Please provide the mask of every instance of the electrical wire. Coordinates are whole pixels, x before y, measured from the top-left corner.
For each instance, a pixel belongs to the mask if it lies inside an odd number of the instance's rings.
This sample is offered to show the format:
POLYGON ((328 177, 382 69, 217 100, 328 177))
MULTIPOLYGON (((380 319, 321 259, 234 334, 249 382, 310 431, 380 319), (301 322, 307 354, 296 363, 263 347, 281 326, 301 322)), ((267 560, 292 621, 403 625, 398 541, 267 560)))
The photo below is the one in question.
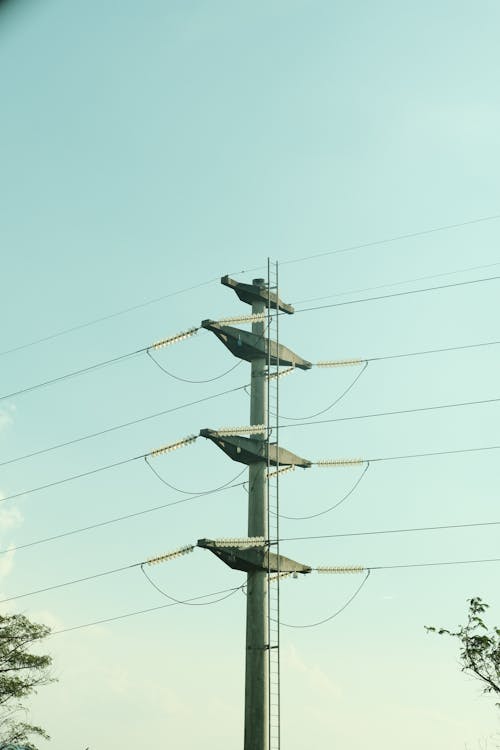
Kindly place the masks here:
MULTIPOLYGON (((221 378, 239 365, 239 362, 226 372, 209 379, 203 380, 190 380, 181 378, 171 373, 162 366, 151 354, 151 350, 167 344, 167 341, 163 341, 117 356, 113 358, 96 363, 32 385, 4 395, 0 396, 0 401, 28 393, 63 381, 119 362, 127 360, 140 354, 146 353, 154 364, 166 374, 173 378, 188 383, 203 383, 212 382, 221 378)), ((168 343, 174 343, 175 338, 180 340, 197 332, 198 328, 192 328, 187 332, 178 336, 168 340, 168 343)))
MULTIPOLYGON (((128 570, 140 567, 142 573, 149 583, 161 594, 177 604, 189 604, 189 601, 180 600, 168 594, 156 584, 146 572, 144 568, 148 561, 142 561, 63 582, 5 598, 0 601, 1 605, 12 601, 71 586, 84 582, 94 580, 128 570)), ((365 580, 353 596, 338 612, 322 621, 308 625, 293 625, 285 623, 280 624, 290 627, 311 627, 328 621, 344 610, 360 591, 371 571, 378 570, 402 569, 470 564, 479 564, 493 562, 500 562, 500 558, 484 559, 445 561, 418 563, 409 563, 375 566, 371 565, 363 568, 367 573, 365 580)), ((228 590, 230 593, 225 592, 223 597, 213 601, 189 606, 206 606, 220 602, 232 595, 246 586, 246 582, 239 586, 228 590)))
MULTIPOLYGON (((363 367, 350 384, 338 397, 325 408, 313 414, 300 417, 287 416, 280 414, 278 418, 282 419, 297 421, 316 417, 327 412, 343 400, 344 397, 351 391, 368 367, 368 361, 364 361, 364 365, 363 367)), ((273 416, 277 416, 275 413, 273 416)))
MULTIPOLYGON (((247 392, 248 384, 227 390, 218 393, 145 416, 76 438, 0 462, 0 467, 37 456, 90 439, 141 423, 192 406, 241 390, 247 392)), ((399 354, 368 358, 367 362, 424 355, 480 347, 499 345, 500 341, 490 341, 481 343, 399 354)), ((372 416, 386 416, 398 413, 407 413, 414 410, 404 410, 400 412, 388 412, 371 415, 366 415, 347 417, 328 421, 341 421, 351 419, 366 418, 372 416)), ((483 403, 481 400, 476 402, 464 402, 456 405, 473 405, 483 403)), ((440 408, 450 408, 455 405, 445 405, 437 407, 428 407, 429 409, 440 408)), ((294 425, 281 425, 282 428, 288 427, 294 425)), ((490 402, 496 401, 493 398, 490 402)))
MULTIPOLYGON (((214 382, 224 377, 243 363, 242 359, 229 369, 218 375, 207 379, 196 380, 183 378, 172 373, 161 365, 153 356, 148 346, 87 366, 15 391, 0 396, 0 401, 16 397, 89 372, 132 358, 145 352, 154 364, 167 375, 181 382, 192 384, 198 384, 214 382)), ((454 351, 497 345, 500 341, 491 341, 465 345, 461 345, 407 353, 365 358, 359 361, 364 363, 454 351)), ((419 290, 414 290, 381 297, 377 297, 360 300, 355 300, 339 303, 341 305, 387 298, 393 296, 429 291, 446 288, 462 284, 475 283, 482 280, 473 280, 473 281, 419 290)), ((338 305, 327 305, 322 307, 308 308, 296 312, 321 309, 338 305)), ((282 417, 286 419, 301 419, 310 417, 282 417)), ((340 397, 339 401, 351 389, 349 388, 340 397)), ((324 411, 335 406, 335 401, 331 406, 327 407, 324 411)), ((483 280, 491 280, 500 278, 499 276, 483 280)), ((362 375, 358 375, 355 381, 362 375)))
POLYGON ((328 622, 335 618, 343 612, 355 599, 359 594, 369 578, 371 570, 367 569, 365 577, 354 593, 341 608, 336 611, 331 615, 321 620, 312 623, 304 624, 293 624, 280 621, 280 626, 297 629, 306 629, 319 626, 328 622))
MULTIPOLYGON (((213 284, 220 280, 218 276, 203 282, 143 302, 85 322, 53 333, 0 352, 1 357, 57 338, 68 334, 152 305, 169 298, 213 284)), ((461 228, 468 226, 500 219, 500 214, 488 216, 453 224, 443 225, 420 231, 398 235, 365 243, 343 247, 338 249, 282 261, 280 265, 285 265, 297 263, 337 254, 344 253, 435 233, 461 228)), ((237 275, 263 269, 263 265, 234 272, 229 275, 237 275)))
POLYGON ((144 576, 154 589, 171 601, 177 604, 183 604, 186 606, 209 606, 221 602, 238 592, 236 591, 242 590, 246 583, 243 584, 231 590, 223 596, 213 601, 207 602, 192 602, 184 600, 180 600, 168 594, 156 584, 146 572, 144 568, 144 564, 141 564, 141 570, 144 576))
MULTIPOLYGON (((338 501, 332 506, 324 510, 314 514, 302 516, 290 516, 279 513, 279 517, 288 520, 310 520, 326 514, 337 508, 349 498, 354 492, 366 474, 370 465, 368 461, 363 470, 363 471, 349 491, 338 501)), ((272 515, 277 515, 272 511, 271 511, 272 515)))
MULTIPOLYGON (((199 492, 188 492, 178 488, 168 483, 154 468, 148 460, 150 453, 147 453, 127 459, 82 473, 65 478, 61 480, 18 493, 6 496, 0 499, 1 502, 36 492, 40 490, 46 489, 71 481, 95 474, 102 471, 129 463, 142 458, 155 476, 164 484, 170 488, 182 494, 201 496, 210 494, 215 490, 210 490, 199 492)), ((230 481, 214 489, 219 490, 229 486, 244 473, 245 469, 240 472, 230 481)))
POLYGON ((379 461, 377 462, 412 459, 446 455, 464 454, 468 453, 486 451, 500 449, 500 445, 476 447, 452 450, 436 451, 424 453, 412 454, 384 457, 366 459, 372 462, 379 461))
POLYGON ((146 301, 91 320, 59 331, 39 338, 0 352, 0 356, 4 356, 66 335, 73 332, 77 331, 137 310, 159 302, 169 298, 213 284, 219 280, 219 276, 212 279, 146 301))
POLYGON ((425 563, 417 563, 374 566, 367 566, 363 569, 366 570, 366 575, 354 593, 341 608, 328 617, 312 623, 302 624, 293 624, 280 621, 280 626, 297 629, 305 629, 319 626, 332 620, 344 611, 359 594, 366 583, 372 571, 379 570, 402 569, 458 565, 500 562, 500 558, 495 558, 491 559, 483 559, 450 561, 444 561, 425 563))
MULTIPOLYGON (((98 620, 50 632, 50 635, 55 635, 74 631, 97 625, 105 624, 156 611, 175 606, 177 606, 177 602, 171 602, 171 603, 159 605, 152 607, 123 614, 108 618, 98 620)), ((235 590, 238 590, 242 587, 233 587, 232 589, 228 589, 212 592, 208 594, 201 595, 182 600, 183 604, 214 596, 235 590)))
MULTIPOLYGON (((121 466, 142 459, 146 459, 151 454, 149 453, 142 454, 118 461, 101 467, 97 467, 91 470, 77 474, 43 485, 3 497, 0 501, 3 502, 8 500, 35 493, 41 490, 47 489, 82 478, 93 475, 106 470, 121 466)), ((149 463, 147 462, 149 467, 160 480, 161 478, 149 463)))
POLYGON ((476 348, 494 346, 500 344, 500 340, 495 340, 493 341, 454 346, 450 347, 441 347, 441 348, 405 353, 366 358, 370 362, 404 358, 418 356, 464 350, 476 348))
POLYGON ((366 573, 364 578, 354 593, 340 609, 336 611, 331 615, 321 620, 312 623, 302 624, 293 624, 280 621, 280 626, 297 629, 306 629, 316 627, 332 620, 344 611, 359 594, 366 583, 372 571, 378 570, 403 569, 442 566, 488 563, 495 562, 500 562, 500 558, 495 558, 491 559, 462 560, 458 561, 445 561, 426 563, 400 564, 395 565, 373 566, 365 566, 366 573))
POLYGON ((0 462, 0 467, 34 457, 93 438, 97 437, 125 428, 132 426, 193 406, 242 390, 248 386, 246 385, 233 388, 205 397, 150 414, 143 417, 120 424, 76 438, 16 457, 0 462))
POLYGON ((410 409, 396 410, 384 412, 371 413, 356 415, 350 415, 343 417, 339 417, 322 420, 317 420, 313 422, 304 422, 300 424, 285 425, 280 425, 278 429, 284 429, 334 423, 339 422, 352 421, 360 419, 365 419, 382 417, 441 410, 447 409, 490 404, 500 402, 500 398, 496 397, 494 398, 465 402, 459 402, 448 404, 440 404, 432 406, 421 407, 417 407, 410 409))
POLYGON ((145 352, 148 348, 142 348, 135 351, 131 352, 81 368, 47 380, 38 383, 1 396, 0 401, 4 400, 28 393, 77 376, 86 373, 126 360, 145 352))
MULTIPOLYGON (((374 241, 344 247, 334 250, 317 253, 281 262, 280 265, 287 265, 324 257, 334 255, 340 254, 399 241, 451 230, 486 222, 500 220, 500 214, 494 214, 489 216, 479 218, 463 222, 433 227, 428 229, 394 236, 374 241)), ((257 269, 248 269, 252 271, 257 269)))
POLYGON ((348 290, 331 295, 292 301, 294 305, 310 302, 336 298, 348 294, 357 294, 402 285, 419 281, 423 281, 453 275, 458 273, 462 273, 479 270, 483 270, 500 265, 500 261, 494 263, 474 266, 441 273, 422 276, 374 286, 348 290))
POLYGON ((94 574, 38 589, 30 591, 25 593, 12 596, 0 600, 0 604, 4 604, 12 601, 50 591, 67 587, 80 583, 96 579, 134 568, 142 565, 144 563, 135 563, 132 564, 94 574))
POLYGON ((60 533, 47 537, 4 549, 0 549, 0 555, 15 552, 54 541, 81 533, 135 518, 188 502, 209 495, 239 487, 243 485, 243 482, 219 488, 204 493, 158 505, 106 520, 60 533))
MULTIPOLYGON (((94 626, 108 623, 175 606, 178 606, 176 601, 170 603, 135 611, 74 626, 56 631, 52 631, 51 635, 61 634, 94 626)), ((417 567, 417 565, 405 565, 401 566, 380 566, 367 569, 367 575, 360 586, 351 599, 347 601, 343 607, 328 618, 318 622, 304 625, 291 624, 280 622, 284 627, 297 628, 303 628, 314 627, 332 619, 346 609, 346 608, 358 594, 368 578, 370 570, 384 569, 388 569, 392 567, 417 567)), ((428 563, 418 564, 418 567, 424 567, 430 565, 449 565, 500 562, 500 559, 492 559, 461 561, 454 561, 439 563, 428 563)), ((184 604, 186 603, 236 590, 243 590, 243 586, 235 587, 181 600, 184 604)))
MULTIPOLYGON (((428 292, 439 291, 446 289, 461 287, 469 285, 499 280, 500 276, 489 277, 458 282, 454 282, 449 284, 413 290, 409 290, 388 294, 359 299, 351 300, 305 308, 295 311, 295 314, 332 308, 356 304, 360 303, 377 301, 428 292)), ((281 316, 286 313, 280 313, 281 316)))
POLYGON ((32 494, 39 491, 61 485, 81 478, 90 476, 106 470, 127 464, 137 460, 145 458, 143 453, 141 455, 122 460, 120 461, 77 474, 40 486, 2 497, 0 502, 4 502, 16 498, 32 494))
POLYGON ((447 524, 435 526, 418 527, 414 527, 395 529, 373 530, 357 532, 346 532, 322 535, 293 537, 280 537, 280 541, 298 541, 319 540, 337 538, 343 538, 363 536, 386 535, 405 533, 427 532, 431 531, 450 530, 472 528, 480 528, 500 525, 500 521, 491 521, 489 522, 482 522, 459 524, 447 524))
MULTIPOLYGON (((146 454, 139 455, 126 459, 71 476, 43 485, 3 497, 1 502, 28 495, 39 491, 57 486, 74 480, 93 475, 100 472, 130 463, 139 459, 144 459, 146 454)), ((364 459, 364 462, 368 463, 389 461, 438 456, 487 451, 500 449, 500 445, 493 445, 450 450, 436 451, 424 453, 372 458, 364 459)))
POLYGON ((155 365, 164 373, 170 377, 178 381, 191 384, 200 384, 213 382, 222 378, 234 370, 242 364, 244 360, 239 360, 236 364, 224 372, 216 376, 206 379, 196 380, 188 379, 175 375, 160 364, 154 357, 149 349, 146 352, 148 356, 155 365))
MULTIPOLYGON (((166 345, 165 340, 119 356, 90 365, 38 383, 1 396, 0 401, 28 393, 77 376, 118 362, 126 360, 144 352, 156 366, 165 374, 178 381, 191 384, 202 384, 214 382, 224 377, 242 364, 243 360, 238 361, 226 371, 210 378, 202 379, 189 379, 178 376, 168 370, 162 365, 157 360, 150 351, 166 345)), ((200 328, 193 328, 181 335, 180 333, 180 338, 185 338, 196 332, 200 328)), ((261 335, 258 340, 264 339, 266 335, 261 335)), ((169 339, 169 343, 174 343, 169 339)), ((173 337, 175 340, 179 337, 173 337)))
POLYGON ((484 559, 462 560, 432 562, 424 563, 413 563, 377 566, 370 566, 370 570, 408 569, 413 568, 462 565, 490 563, 496 563, 500 562, 500 558, 486 558, 484 559))
MULTIPOLYGON (((206 494, 210 494, 214 490, 204 491, 187 491, 179 488, 166 481, 152 465, 149 460, 149 456, 147 454, 144 459, 150 469, 161 482, 171 489, 182 494, 191 495, 202 496, 206 494)), ((242 471, 237 474, 230 480, 224 484, 216 488, 218 490, 223 489, 237 480, 246 470, 246 466, 242 471)))
POLYGON ((164 596, 178 604, 185 604, 188 606, 208 606, 219 602, 235 594, 242 586, 236 588, 221 598, 208 602, 194 604, 177 599, 169 595, 156 584, 145 571, 144 567, 148 561, 143 561, 104 571, 98 573, 52 585, 20 594, 8 597, 0 600, 0 604, 4 604, 12 601, 63 588, 104 577, 128 570, 140 567, 141 571, 150 584, 160 593, 164 596))

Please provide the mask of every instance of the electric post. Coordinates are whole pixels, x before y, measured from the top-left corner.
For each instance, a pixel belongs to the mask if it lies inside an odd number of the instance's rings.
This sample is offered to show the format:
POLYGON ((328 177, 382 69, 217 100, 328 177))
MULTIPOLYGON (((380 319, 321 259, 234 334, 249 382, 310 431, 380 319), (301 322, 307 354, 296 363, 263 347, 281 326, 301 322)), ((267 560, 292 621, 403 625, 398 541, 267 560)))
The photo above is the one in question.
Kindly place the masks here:
MULTIPOLYGON (((277 366, 273 377, 279 377, 279 366, 310 369, 313 365, 276 341, 271 340, 269 330, 266 337, 266 307, 269 325, 271 308, 275 315, 294 312, 293 308, 279 300, 277 287, 274 293, 264 279, 255 279, 251 285, 238 282, 226 276, 221 279, 221 283, 233 289, 241 301, 251 305, 253 315, 241 317, 241 322, 252 322, 252 331, 249 332, 210 320, 202 320, 202 327, 213 332, 234 355, 251 363, 250 428, 214 430, 202 429, 200 435, 210 439, 232 459, 249 466, 248 539, 215 540, 205 539, 198 540, 198 546, 208 549, 228 565, 247 574, 247 588, 244 750, 279 750, 279 733, 272 735, 270 709, 270 697, 273 684, 270 680, 271 649, 279 649, 279 640, 271 644, 271 635, 268 590, 272 573, 278 578, 284 574, 311 573, 310 567, 281 555, 270 552, 270 546, 279 542, 269 538, 269 522, 268 489, 270 466, 275 467, 278 475, 281 467, 310 467, 312 463, 271 442, 267 410, 270 366, 277 366), (248 431, 251 437, 241 437, 238 432, 248 431)), ((279 692, 279 664, 278 660, 277 688, 279 692)), ((279 606, 276 624, 279 633, 279 606)), ((277 720, 279 725, 279 698, 277 720)))
MULTIPOLYGON (((247 573, 246 657, 245 676, 245 730, 244 749, 259 748, 268 749, 268 685, 267 630, 268 604, 267 597, 268 575, 266 570, 254 570, 247 573)), ((249 465, 248 518, 248 536, 268 538, 268 529, 267 462, 262 461, 249 465)), ((264 351, 262 356, 251 361, 250 425, 267 425, 266 372, 266 355, 264 351)), ((252 333, 264 341, 265 323, 263 318, 252 323, 252 333)), ((264 314, 265 302, 258 297, 252 303, 252 315, 264 314)), ((264 279, 254 279, 253 285, 266 294, 264 279)), ((263 431, 250 438, 261 443, 266 440, 267 435, 263 431)))

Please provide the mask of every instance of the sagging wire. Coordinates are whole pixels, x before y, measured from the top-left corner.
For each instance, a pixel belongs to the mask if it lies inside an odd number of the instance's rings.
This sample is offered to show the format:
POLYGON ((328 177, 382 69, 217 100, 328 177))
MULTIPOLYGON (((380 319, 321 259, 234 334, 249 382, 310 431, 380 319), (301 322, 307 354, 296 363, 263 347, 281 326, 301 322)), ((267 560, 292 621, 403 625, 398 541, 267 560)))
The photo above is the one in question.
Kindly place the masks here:
POLYGON ((196 379, 198 380, 184 378, 173 373, 168 370, 155 359, 149 350, 146 352, 149 357, 159 369, 170 377, 178 381, 191 384, 200 384, 209 383, 221 379, 241 365, 242 361, 238 362, 230 368, 216 376, 206 379, 196 379))
POLYGON ((221 490, 227 487, 238 479, 247 470, 245 468, 229 481, 213 489, 201 491, 187 491, 179 488, 171 484, 163 477, 160 474, 152 465, 149 460, 149 454, 144 457, 145 462, 156 477, 164 484, 171 489, 182 494, 202 496, 206 494, 210 494, 219 490, 221 490))
POLYGON ((48 586, 21 594, 16 595, 0 600, 0 604, 6 603, 15 600, 75 585, 81 583, 111 575, 145 565, 150 565, 162 563, 174 559, 191 552, 195 549, 195 545, 185 545, 169 552, 158 555, 142 562, 135 563, 109 570, 103 571, 83 577, 48 586))
POLYGON ((195 602, 187 600, 180 600, 168 594, 155 583, 146 572, 144 568, 144 562, 140 567, 140 568, 144 576, 153 588, 170 601, 176 604, 182 604, 186 606, 209 606, 225 600, 234 595, 237 591, 241 590, 245 584, 227 590, 229 593, 224 592, 225 595, 215 600, 208 602, 195 602))
POLYGON ((234 370, 242 364, 242 360, 241 360, 224 372, 211 378, 197 380, 184 378, 173 373, 168 370, 156 360, 149 349, 145 351, 146 353, 153 363, 164 373, 170 377, 181 382, 192 384, 200 384, 213 382, 222 378, 234 370))
POLYGON ((314 514, 303 516, 290 516, 279 513, 279 517, 288 520, 310 520, 326 514, 337 508, 351 496, 359 485, 369 469, 370 463, 368 460, 361 474, 347 493, 337 502, 332 506, 324 510, 314 514))
MULTIPOLYGON (((368 360, 363 360, 359 361, 364 363, 363 367, 350 384, 336 399, 325 408, 313 414, 298 417, 296 416, 287 416, 280 414, 279 417, 286 420, 297 421, 314 418, 327 412, 339 403, 351 390, 356 384, 366 370, 369 364, 368 360)), ((272 415, 276 417, 276 414, 272 415)))
POLYGON ((80 375, 123 361, 127 360, 145 352, 149 354, 150 349, 158 349, 176 343, 192 336, 197 333, 200 327, 194 327, 188 330, 161 340, 147 347, 143 347, 134 351, 130 352, 75 370, 66 373, 30 386, 25 387, 14 392, 0 396, 0 401, 18 396, 65 380, 80 375))
MULTIPOLYGON (((222 378, 244 363, 240 360, 230 368, 219 375, 206 379, 201 379, 197 380, 184 378, 176 375, 165 368, 157 361, 151 353, 151 349, 157 349, 179 340, 179 337, 171 337, 171 339, 167 339, 156 344, 146 350, 147 354, 157 367, 170 377, 179 381, 191 384, 200 384, 213 382, 222 378)), ((264 315, 239 316, 218 321, 218 323, 231 322, 252 322, 263 319, 264 315)), ((191 329, 184 334, 179 335, 183 338, 192 335, 198 331, 200 327, 191 329)))
POLYGON ((316 627, 331 621, 339 615, 354 601, 361 591, 369 578, 371 570, 367 568, 365 577, 354 593, 341 608, 336 611, 331 615, 323 619, 313 623, 305 624, 293 624, 280 621, 280 625, 286 627, 296 629, 304 629, 316 627))
POLYGON ((51 632, 49 636, 65 633, 103 624, 114 622, 132 617, 157 611, 175 606, 178 604, 186 604, 200 599, 204 599, 210 596, 214 596, 227 591, 232 591, 235 589, 227 589, 219 591, 201 595, 177 602, 173 602, 130 612, 120 615, 93 621, 51 632))
POLYGON ((50 483, 2 497, 0 502, 4 502, 16 498, 54 487, 82 478, 94 475, 107 470, 118 467, 143 459, 147 456, 155 456, 179 449, 184 446, 192 444, 196 440, 198 436, 192 435, 144 454, 138 455, 109 464, 63 478, 50 483))

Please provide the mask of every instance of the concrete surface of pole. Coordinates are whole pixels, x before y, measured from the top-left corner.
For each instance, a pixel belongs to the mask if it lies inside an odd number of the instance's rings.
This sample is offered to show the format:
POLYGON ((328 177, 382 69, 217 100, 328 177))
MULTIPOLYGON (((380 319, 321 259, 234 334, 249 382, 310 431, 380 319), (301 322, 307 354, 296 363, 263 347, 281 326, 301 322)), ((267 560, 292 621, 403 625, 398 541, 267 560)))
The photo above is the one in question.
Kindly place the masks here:
MULTIPOLYGON (((245 717, 244 750, 268 750, 268 691, 267 616, 267 570, 257 570, 247 574, 246 664, 245 675, 245 717)), ((263 536, 266 540, 268 536, 267 521, 267 480, 266 476, 267 462, 263 460, 249 466, 248 537, 263 536)), ((251 362, 251 391, 250 424, 267 424, 266 403, 266 370, 267 360, 265 356, 251 362)), ((262 337, 266 336, 264 320, 252 323, 252 333, 262 337)), ((252 303, 252 314, 264 313, 265 301, 257 300, 252 303)), ((259 288, 265 288, 265 280, 256 278, 252 284, 259 288)), ((255 434, 252 439, 263 442, 267 439, 265 433, 255 434)))

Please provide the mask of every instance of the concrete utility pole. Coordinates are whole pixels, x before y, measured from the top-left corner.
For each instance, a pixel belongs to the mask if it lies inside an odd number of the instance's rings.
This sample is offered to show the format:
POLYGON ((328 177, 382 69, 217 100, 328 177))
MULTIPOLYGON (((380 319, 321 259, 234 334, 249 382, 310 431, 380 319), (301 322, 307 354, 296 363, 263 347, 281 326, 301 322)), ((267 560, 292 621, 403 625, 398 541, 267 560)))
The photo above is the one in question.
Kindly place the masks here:
POLYGON ((264 313, 267 307, 290 314, 295 310, 280 300, 277 293, 271 292, 264 279, 255 279, 251 285, 238 282, 226 276, 221 279, 221 283, 233 289, 241 301, 252 306, 252 315, 262 315, 262 319, 252 321, 252 333, 210 320, 203 320, 201 326, 213 332, 234 355, 251 363, 250 426, 263 425, 263 430, 245 438, 223 430, 202 429, 200 435, 210 439, 232 459, 249 465, 248 539, 219 541, 207 539, 198 540, 198 546, 208 549, 228 565, 247 574, 247 593, 244 750, 276 750, 269 747, 270 728, 269 717, 269 658, 271 645, 269 639, 268 585, 270 573, 310 573, 310 567, 270 551, 268 520, 268 467, 296 466, 308 469, 312 463, 269 441, 267 408, 268 366, 292 366, 302 369, 311 369, 311 363, 267 336, 264 313))
MULTIPOLYGON (((268 678, 267 631, 268 601, 267 594, 268 576, 266 570, 254 570, 247 573, 246 655, 245 682, 245 727, 244 750, 268 750, 268 678)), ((248 525, 248 537, 268 537, 267 479, 266 474, 267 465, 263 460, 249 466, 248 525)), ((262 356, 251 361, 250 425, 267 425, 266 402, 266 357, 264 351, 262 356)), ((264 339, 265 325, 263 320, 252 323, 252 333, 264 339)), ((265 302, 257 297, 252 303, 252 314, 262 314, 265 309, 265 302)), ((265 290, 265 279, 253 279, 253 285, 259 290, 265 290)), ((262 443, 267 439, 265 433, 258 433, 251 438, 262 443)))

